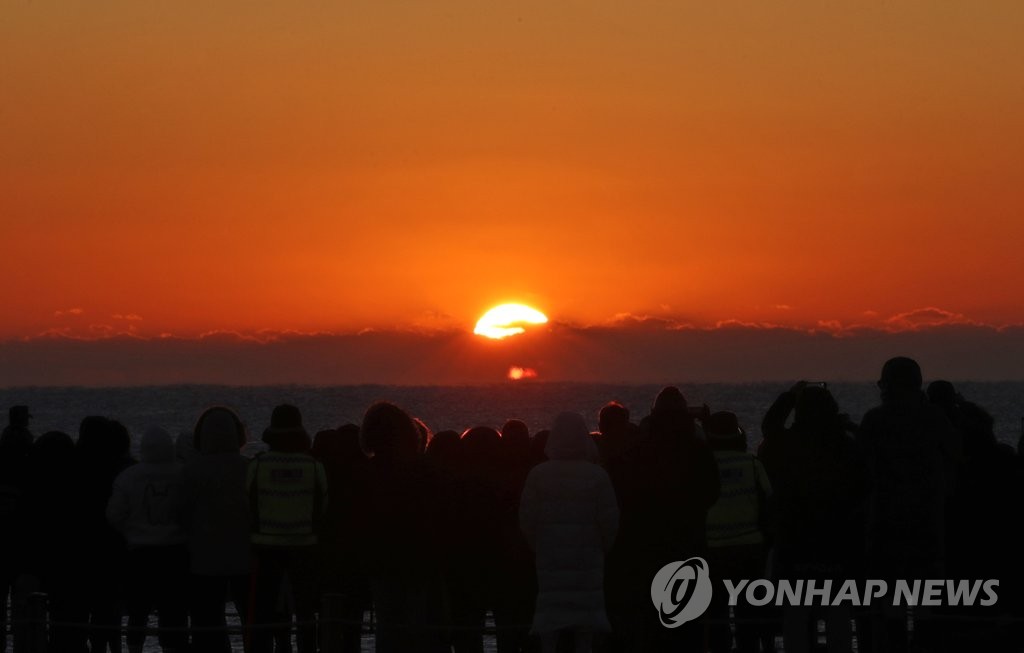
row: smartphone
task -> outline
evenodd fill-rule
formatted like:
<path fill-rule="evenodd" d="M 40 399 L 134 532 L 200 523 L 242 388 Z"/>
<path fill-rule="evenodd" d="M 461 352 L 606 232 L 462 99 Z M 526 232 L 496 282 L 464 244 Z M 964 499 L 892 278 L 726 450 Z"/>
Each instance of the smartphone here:
<path fill-rule="evenodd" d="M 707 417 L 710 413 L 708 406 L 706 404 L 696 407 L 692 406 L 687 407 L 687 412 L 690 417 L 696 419 L 703 419 Z"/>

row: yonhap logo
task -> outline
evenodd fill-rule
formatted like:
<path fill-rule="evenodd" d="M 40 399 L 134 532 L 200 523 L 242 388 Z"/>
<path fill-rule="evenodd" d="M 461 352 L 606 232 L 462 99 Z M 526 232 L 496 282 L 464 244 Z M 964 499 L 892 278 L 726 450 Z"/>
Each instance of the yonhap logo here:
<path fill-rule="evenodd" d="M 675 628 L 702 616 L 709 607 L 712 596 L 712 584 L 710 579 L 708 563 L 702 558 L 694 557 L 683 561 L 672 562 L 666 565 L 656 574 L 651 586 L 651 598 L 658 611 L 661 624 L 668 628 Z"/>

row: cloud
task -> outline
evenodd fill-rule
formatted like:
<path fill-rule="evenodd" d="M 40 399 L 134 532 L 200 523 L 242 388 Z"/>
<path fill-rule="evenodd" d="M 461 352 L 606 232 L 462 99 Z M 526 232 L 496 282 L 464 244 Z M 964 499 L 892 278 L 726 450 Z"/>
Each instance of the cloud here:
<path fill-rule="evenodd" d="M 458 326 L 459 322 L 453 315 L 438 311 L 427 311 L 411 319 L 411 325 L 414 330 L 438 330 L 442 331 L 452 329 Z"/>
<path fill-rule="evenodd" d="M 675 330 L 689 328 L 693 328 L 693 325 L 680 319 L 667 317 L 636 314 L 626 312 L 617 314 L 607 321 L 587 328 L 619 328 L 653 330 Z"/>
<path fill-rule="evenodd" d="M 144 319 L 137 314 L 133 313 L 128 314 L 115 314 L 111 315 L 111 318 L 116 320 L 133 321 L 141 321 Z"/>
<path fill-rule="evenodd" d="M 733 329 L 737 328 L 746 329 L 763 329 L 767 330 L 776 329 L 792 329 L 795 327 L 787 327 L 782 325 L 766 322 L 743 321 L 738 319 L 731 318 L 729 319 L 721 320 L 715 323 L 715 329 Z"/>
<path fill-rule="evenodd" d="M 64 310 L 56 310 L 54 313 L 54 317 L 75 316 L 79 316 L 83 315 L 85 311 L 82 308 L 76 307 Z"/>
<path fill-rule="evenodd" d="M 38 333 L 36 336 L 22 339 L 22 341 L 27 342 L 34 340 L 42 340 L 58 338 L 75 338 L 74 331 L 71 327 L 53 327 Z"/>
<path fill-rule="evenodd" d="M 885 326 L 892 330 L 901 330 L 914 331 L 927 328 L 954 325 L 972 325 L 981 326 L 980 322 L 973 320 L 962 314 L 935 307 L 925 307 L 894 315 L 884 321 Z"/>
<path fill-rule="evenodd" d="M 278 332 L 274 331 L 261 331 L 254 334 L 247 334 L 239 331 L 231 330 L 211 330 L 199 334 L 196 339 L 197 341 L 249 342 L 262 344 L 275 341 L 278 337 Z M 177 338 L 183 340 L 190 340 L 187 338 Z"/>
<path fill-rule="evenodd" d="M 837 334 L 841 334 L 845 329 L 844 325 L 838 320 L 819 320 L 817 323 L 817 328 L 829 332 Z"/>
<path fill-rule="evenodd" d="M 147 339 L 100 324 L 95 326 L 105 336 L 86 340 L 56 329 L 37 339 L 0 342 L 0 386 L 29 385 L 120 385 L 180 383 L 266 384 L 377 384 L 428 385 L 506 383 L 510 367 L 533 370 L 540 380 L 625 384 L 817 379 L 838 380 L 868 380 L 876 378 L 882 363 L 894 355 L 907 355 L 919 359 L 929 378 L 1008 380 L 1021 378 L 1024 367 L 1024 327 L 995 328 L 983 325 L 956 323 L 912 330 L 862 327 L 835 332 L 821 327 L 812 330 L 732 321 L 724 328 L 675 328 L 642 319 L 637 327 L 578 327 L 563 324 L 496 343 L 463 332 L 375 331 L 349 334 L 264 332 L 261 336 L 228 331 L 215 331 L 193 339 L 164 334 Z"/>

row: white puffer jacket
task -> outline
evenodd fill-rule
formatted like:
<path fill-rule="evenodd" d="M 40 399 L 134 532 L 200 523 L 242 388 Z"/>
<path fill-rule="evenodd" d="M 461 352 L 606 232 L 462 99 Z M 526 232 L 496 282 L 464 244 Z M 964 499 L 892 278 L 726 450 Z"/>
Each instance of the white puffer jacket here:
<path fill-rule="evenodd" d="M 106 512 L 108 522 L 123 534 L 129 548 L 176 545 L 184 542 L 185 536 L 180 524 L 180 514 L 182 483 L 182 467 L 175 460 L 174 441 L 164 429 L 154 428 L 147 431 L 143 437 L 140 449 L 141 462 L 127 468 L 115 479 Z"/>
<path fill-rule="evenodd" d="M 592 444 L 584 419 L 576 413 L 563 413 L 556 420 L 545 450 L 549 460 L 535 467 L 528 475 L 520 504 L 520 526 L 535 554 L 539 590 L 533 624 L 533 633 L 543 633 L 565 628 L 577 628 L 592 631 L 608 631 L 610 627 L 605 611 L 603 583 L 604 557 L 612 545 L 618 525 L 618 509 L 613 487 L 605 471 L 588 460 Z"/>

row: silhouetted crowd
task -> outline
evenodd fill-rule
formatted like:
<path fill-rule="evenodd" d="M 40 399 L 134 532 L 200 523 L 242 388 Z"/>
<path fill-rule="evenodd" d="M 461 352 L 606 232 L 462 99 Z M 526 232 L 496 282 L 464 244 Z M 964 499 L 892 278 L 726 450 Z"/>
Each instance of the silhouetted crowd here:
<path fill-rule="evenodd" d="M 626 407 L 611 401 L 600 410 L 596 433 L 579 414 L 562 413 L 548 429 L 531 434 L 523 421 L 509 419 L 500 430 L 487 426 L 437 432 L 387 401 L 370 405 L 361 423 L 308 435 L 298 407 L 277 405 L 259 443 L 252 442 L 234 411 L 219 405 L 201 413 L 193 430 L 176 436 L 156 427 L 145 432 L 134 461 L 128 429 L 114 419 L 92 416 L 83 419 L 76 439 L 55 430 L 34 438 L 27 406 L 15 406 L 0 441 L 0 591 L 17 621 L 31 592 L 47 595 L 49 651 L 119 653 L 126 614 L 128 652 L 142 651 L 151 614 L 158 614 L 159 642 L 164 651 L 230 652 L 226 603 L 237 612 L 247 653 L 290 652 L 293 632 L 299 652 L 358 650 L 371 609 L 377 652 L 481 653 L 490 613 L 498 651 L 772 652 L 781 639 L 786 652 L 851 651 L 855 631 L 858 651 L 1022 651 L 1021 535 L 1024 465 L 1017 451 L 995 440 L 992 416 L 941 380 L 924 387 L 920 367 L 909 358 L 886 361 L 879 382 L 881 402 L 856 425 L 844 414 L 825 384 L 801 382 L 779 395 L 764 416 L 758 454 L 749 453 L 746 433 L 733 413 L 691 406 L 675 386 L 660 391 L 647 415 L 634 424 Z M 759 578 L 820 580 L 999 579 L 998 605 L 903 609 L 877 606 L 792 607 L 728 605 L 720 581 Z M 716 588 L 706 615 L 676 628 L 666 628 L 652 600 L 652 579 L 665 564 L 705 557 Z"/>

